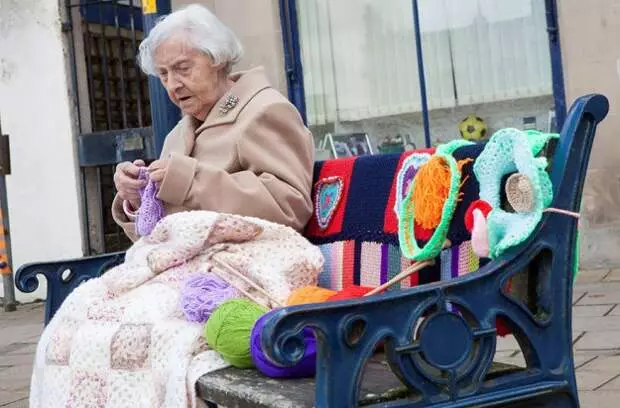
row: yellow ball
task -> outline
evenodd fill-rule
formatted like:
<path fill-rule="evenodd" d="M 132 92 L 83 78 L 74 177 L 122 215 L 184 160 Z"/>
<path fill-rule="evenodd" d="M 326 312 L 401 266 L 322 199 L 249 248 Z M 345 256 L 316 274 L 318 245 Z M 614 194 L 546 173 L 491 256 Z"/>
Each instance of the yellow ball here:
<path fill-rule="evenodd" d="M 473 141 L 477 141 L 481 140 L 485 138 L 487 134 L 487 125 L 483 119 L 475 115 L 470 115 L 463 119 L 458 126 L 461 137 L 467 140 Z"/>

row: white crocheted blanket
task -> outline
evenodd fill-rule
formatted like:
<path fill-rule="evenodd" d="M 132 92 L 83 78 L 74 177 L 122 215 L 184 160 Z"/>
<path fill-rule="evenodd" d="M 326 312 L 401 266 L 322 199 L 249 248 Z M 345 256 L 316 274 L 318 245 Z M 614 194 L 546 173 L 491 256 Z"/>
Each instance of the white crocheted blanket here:
<path fill-rule="evenodd" d="M 196 407 L 195 384 L 199 377 L 227 365 L 215 351 L 207 350 L 203 335 L 203 325 L 186 321 L 179 305 L 179 285 L 187 275 L 210 271 L 241 288 L 264 304 L 271 304 L 269 298 L 234 274 L 214 266 L 224 262 L 260 286 L 277 301 L 283 303 L 293 289 L 316 283 L 324 262 L 320 251 L 294 230 L 258 219 L 200 211 L 173 214 L 163 219 L 150 235 L 135 243 L 127 253 L 125 263 L 107 271 L 102 277 L 86 281 L 70 294 L 44 331 L 38 345 L 31 385 L 30 408 L 139 407 Z"/>

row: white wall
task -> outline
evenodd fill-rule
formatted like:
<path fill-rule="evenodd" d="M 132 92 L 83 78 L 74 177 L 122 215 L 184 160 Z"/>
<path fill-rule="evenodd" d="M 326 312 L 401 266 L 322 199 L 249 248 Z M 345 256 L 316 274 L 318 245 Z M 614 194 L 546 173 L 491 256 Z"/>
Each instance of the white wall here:
<path fill-rule="evenodd" d="M 69 93 L 69 68 L 60 25 L 59 0 L 0 0 L 0 115 L 3 133 L 10 135 L 12 174 L 7 177 L 8 200 L 14 268 L 26 262 L 54 260 L 82 256 L 82 242 L 79 183 L 74 143 L 75 137 Z M 23 301 L 45 296 L 41 286 L 35 294 L 25 295 L 16 290 L 17 299 Z"/>
<path fill-rule="evenodd" d="M 620 266 L 620 173 L 620 146 L 618 139 L 620 124 L 620 54 L 617 41 L 620 36 L 620 3 L 616 0 L 597 0 L 593 1 L 573 0 L 563 0 L 558 2 L 559 10 L 560 34 L 568 105 L 581 95 L 595 92 L 604 94 L 610 100 L 610 113 L 598 129 L 591 155 L 583 196 L 581 226 L 583 233 L 581 252 L 581 264 L 583 268 L 606 268 Z"/>

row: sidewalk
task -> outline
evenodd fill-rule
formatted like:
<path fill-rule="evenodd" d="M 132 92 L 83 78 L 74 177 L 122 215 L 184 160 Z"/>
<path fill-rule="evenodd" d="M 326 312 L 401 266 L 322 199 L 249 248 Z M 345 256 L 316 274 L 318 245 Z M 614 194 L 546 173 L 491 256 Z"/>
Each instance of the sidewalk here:
<path fill-rule="evenodd" d="M 44 303 L 35 303 L 18 306 L 17 312 L 5 313 L 0 307 L 0 408 L 28 408 L 29 383 L 34 355 L 38 338 L 43 328 L 43 317 Z"/>
<path fill-rule="evenodd" d="M 615 408 L 619 406 L 620 396 L 620 306 L 620 269 L 610 271 L 582 271 L 574 288 L 573 326 L 574 347 L 581 406 L 585 408 Z M 0 312 L 0 408 L 20 408 L 28 406 L 28 391 L 33 357 L 37 341 L 43 327 L 43 303 L 20 305 L 18 311 L 10 313 Z M 498 341 L 496 360 L 522 365 L 523 359 L 514 338 L 509 337 Z"/>

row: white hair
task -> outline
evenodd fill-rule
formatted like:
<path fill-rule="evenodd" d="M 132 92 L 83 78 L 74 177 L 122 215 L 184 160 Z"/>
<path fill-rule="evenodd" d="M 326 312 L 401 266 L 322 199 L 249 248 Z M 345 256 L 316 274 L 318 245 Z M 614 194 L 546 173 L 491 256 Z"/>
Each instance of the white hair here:
<path fill-rule="evenodd" d="M 243 52 L 240 42 L 233 32 L 226 26 L 206 7 L 196 4 L 192 4 L 160 18 L 147 37 L 140 43 L 138 58 L 142 70 L 147 74 L 158 76 L 154 61 L 154 53 L 159 45 L 174 35 L 183 34 L 191 46 L 205 53 L 211 57 L 215 64 L 224 64 L 227 72 L 240 60 Z"/>

